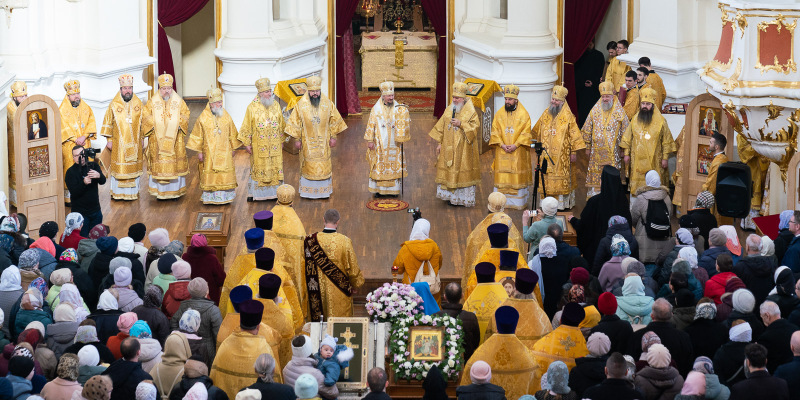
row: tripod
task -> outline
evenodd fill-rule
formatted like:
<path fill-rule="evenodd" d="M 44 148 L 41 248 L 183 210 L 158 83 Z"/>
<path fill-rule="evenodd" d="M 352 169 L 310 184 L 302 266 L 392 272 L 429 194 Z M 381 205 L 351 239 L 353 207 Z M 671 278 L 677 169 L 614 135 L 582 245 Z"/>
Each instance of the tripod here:
<path fill-rule="evenodd" d="M 537 210 L 538 192 L 540 179 L 542 189 L 543 197 L 546 197 L 545 175 L 547 174 L 547 161 L 549 160 L 551 164 L 554 164 L 546 149 L 541 142 L 533 141 L 531 147 L 533 147 L 537 157 L 537 158 L 534 176 L 531 210 L 533 211 Z M 530 252 L 531 244 L 528 247 L 528 252 Z M 543 153 L 546 158 L 543 161 Z"/>

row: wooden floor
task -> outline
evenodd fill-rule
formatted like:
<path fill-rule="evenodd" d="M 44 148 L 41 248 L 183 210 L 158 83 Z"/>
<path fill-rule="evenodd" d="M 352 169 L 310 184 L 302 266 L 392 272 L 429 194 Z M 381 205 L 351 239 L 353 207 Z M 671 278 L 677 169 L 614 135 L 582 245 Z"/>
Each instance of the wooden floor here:
<path fill-rule="evenodd" d="M 322 230 L 324 212 L 331 207 L 337 209 L 342 217 L 338 230 L 352 239 L 361 269 L 367 279 L 391 279 L 390 268 L 400 246 L 409 236 L 412 225 L 411 215 L 406 212 L 380 212 L 370 210 L 364 205 L 374 197 L 368 191 L 368 174 L 365 156 L 366 145 L 363 136 L 368 114 L 346 118 L 348 129 L 340 135 L 337 147 L 333 149 L 333 194 L 330 199 L 322 200 L 297 199 L 294 206 L 308 233 Z M 406 190 L 402 199 L 414 207 L 420 207 L 424 218 L 431 222 L 431 238 L 438 243 L 443 254 L 443 267 L 440 272 L 443 278 L 460 278 L 463 253 L 469 233 L 487 213 L 487 198 L 492 190 L 492 176 L 491 171 L 492 151 L 481 155 L 482 183 L 476 190 L 477 206 L 472 208 L 456 207 L 435 198 L 435 142 L 427 136 L 436 119 L 430 114 L 412 114 L 412 141 L 405 146 L 405 156 L 410 176 L 405 179 Z M 151 230 L 161 226 L 169 230 L 171 239 L 185 240 L 185 236 L 191 229 L 191 216 L 194 211 L 226 211 L 232 218 L 229 246 L 225 262 L 226 270 L 244 245 L 243 233 L 253 227 L 252 216 L 255 212 L 273 208 L 275 201 L 248 203 L 246 182 L 249 176 L 249 158 L 245 151 L 239 150 L 234 158 L 239 184 L 236 200 L 232 204 L 221 206 L 203 205 L 200 200 L 198 165 L 194 152 L 190 152 L 190 173 L 187 177 L 188 194 L 178 200 L 158 201 L 147 192 L 146 176 L 143 176 L 139 200 L 131 202 L 110 200 L 108 184 L 101 188 L 100 196 L 105 223 L 111 227 L 111 234 L 118 237 L 126 236 L 128 227 L 133 223 L 142 222 Z M 284 153 L 285 182 L 297 187 L 299 182 L 299 156 Z M 585 203 L 585 190 L 583 186 L 586 156 L 581 153 L 577 167 L 579 187 L 575 212 L 579 212 Z M 190 128 L 203 108 L 204 104 L 190 104 L 191 113 Z M 521 230 L 521 211 L 507 210 L 517 226 Z"/>

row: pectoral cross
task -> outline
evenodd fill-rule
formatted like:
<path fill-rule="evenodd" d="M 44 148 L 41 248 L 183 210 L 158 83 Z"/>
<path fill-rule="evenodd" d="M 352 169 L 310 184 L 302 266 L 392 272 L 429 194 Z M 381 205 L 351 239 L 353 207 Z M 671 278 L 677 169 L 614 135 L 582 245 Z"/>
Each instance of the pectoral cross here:
<path fill-rule="evenodd" d="M 505 133 L 508 134 L 512 135 L 514 134 L 514 130 L 513 127 L 509 126 L 505 128 Z"/>
<path fill-rule="evenodd" d="M 354 344 L 350 341 L 358 335 L 350 331 L 350 327 L 347 327 L 345 332 L 342 333 L 338 336 L 345 339 L 344 344 L 345 346 L 349 347 L 355 351 L 359 348 L 359 344 Z M 344 371 L 344 379 L 349 379 L 349 366 Z"/>
<path fill-rule="evenodd" d="M 319 116 L 314 115 L 312 119 L 312 124 L 314 125 L 318 125 L 320 122 L 321 121 L 319 117 Z"/>

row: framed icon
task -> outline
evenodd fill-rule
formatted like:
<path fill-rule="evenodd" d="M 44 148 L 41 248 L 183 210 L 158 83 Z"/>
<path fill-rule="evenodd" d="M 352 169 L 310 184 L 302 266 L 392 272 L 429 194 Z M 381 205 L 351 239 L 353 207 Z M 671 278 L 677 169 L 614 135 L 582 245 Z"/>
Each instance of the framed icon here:
<path fill-rule="evenodd" d="M 485 86 L 483 83 L 479 83 L 471 82 L 472 83 L 467 83 L 467 86 L 466 95 L 471 96 L 477 96 L 484 87 Z"/>
<path fill-rule="evenodd" d="M 444 359 L 444 327 L 420 326 L 414 326 L 409 328 L 409 344 L 407 348 L 411 350 L 409 358 L 416 361 L 430 361 L 439 362 Z"/>
<path fill-rule="evenodd" d="M 339 389 L 354 389 L 359 390 L 367 388 L 368 359 L 369 343 L 370 338 L 368 329 L 369 323 L 369 318 L 345 317 L 332 317 L 328 319 L 326 332 L 333 337 L 338 339 L 337 344 L 343 344 L 353 350 L 354 356 L 349 362 L 349 366 L 341 370 L 337 385 Z"/>
<path fill-rule="evenodd" d="M 288 85 L 293 94 L 298 97 L 302 96 L 305 94 L 307 90 L 307 86 L 305 82 L 297 82 L 299 83 L 294 83 Z"/>
<path fill-rule="evenodd" d="M 720 108 L 704 106 L 699 106 L 699 135 L 709 137 L 716 133 L 720 133 L 721 127 L 721 121 L 722 111 Z"/>
<path fill-rule="evenodd" d="M 28 164 L 29 178 L 36 178 L 50 175 L 50 163 L 49 148 L 46 144 L 41 146 L 31 147 L 28 148 Z"/>
<path fill-rule="evenodd" d="M 200 212 L 202 213 L 198 213 L 194 225 L 194 231 L 220 231 L 223 223 L 224 213 L 220 212 L 208 212 L 204 213 Z"/>
<path fill-rule="evenodd" d="M 27 136 L 29 141 L 48 138 L 47 115 L 47 109 L 45 108 L 27 111 Z"/>
<path fill-rule="evenodd" d="M 697 166 L 696 170 L 697 174 L 708 175 L 710 167 L 714 157 L 710 152 L 709 145 L 698 144 L 697 157 Z"/>

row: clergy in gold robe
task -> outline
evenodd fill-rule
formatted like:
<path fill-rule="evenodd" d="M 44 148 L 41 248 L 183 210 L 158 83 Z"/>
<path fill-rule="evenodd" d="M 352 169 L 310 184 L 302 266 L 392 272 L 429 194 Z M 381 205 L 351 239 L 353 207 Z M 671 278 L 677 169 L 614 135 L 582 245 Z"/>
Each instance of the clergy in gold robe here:
<path fill-rule="evenodd" d="M 462 279 L 461 286 L 464 288 L 475 264 L 475 260 L 482 254 L 484 250 L 490 247 L 489 242 L 489 237 L 487 231 L 488 226 L 501 221 L 494 221 L 495 218 L 508 217 L 504 212 L 507 200 L 506 196 L 499 192 L 493 192 L 488 197 L 488 206 L 489 214 L 476 226 L 467 238 L 467 244 L 462 265 Z M 509 248 L 521 250 L 524 243 L 521 235 L 513 223 L 507 222 L 509 226 Z"/>
<path fill-rule="evenodd" d="M 552 159 L 552 164 L 548 164 L 548 171 L 544 178 L 547 195 L 558 199 L 558 210 L 571 209 L 575 202 L 575 190 L 578 184 L 574 176 L 575 172 L 571 164 L 577 161 L 575 152 L 586 147 L 575 118 L 566 102 L 567 89 L 562 86 L 556 85 L 553 89 L 549 108 L 543 112 L 533 129 L 532 134 L 532 139 L 543 144 L 549 155 L 548 162 Z M 544 197 L 540 192 L 539 197 Z"/>
<path fill-rule="evenodd" d="M 742 228 L 756 230 L 755 224 L 752 220 L 760 215 L 762 208 L 762 203 L 765 192 L 765 184 L 770 163 L 769 160 L 755 152 L 748 139 L 741 134 L 737 134 L 736 142 L 738 155 L 741 161 L 747 164 L 751 171 L 752 186 L 753 192 L 751 200 L 751 210 L 749 216 L 742 221 Z"/>
<path fill-rule="evenodd" d="M 258 278 L 258 284 L 254 291 L 257 296 L 255 299 L 264 305 L 264 309 L 262 318 L 262 322 L 276 330 L 280 334 L 281 338 L 279 349 L 279 355 L 281 362 L 280 366 L 282 370 L 292 357 L 291 342 L 292 338 L 297 330 L 293 329 L 291 311 L 288 315 L 286 309 L 282 308 L 280 302 L 286 301 L 280 297 L 283 281 L 277 274 L 267 273 Z"/>
<path fill-rule="evenodd" d="M 16 181 L 15 170 L 16 172 L 15 151 L 16 137 L 14 129 L 14 120 L 16 111 L 19 104 L 28 98 L 27 89 L 27 84 L 23 81 L 15 81 L 11 86 L 11 91 L 10 96 L 12 99 L 7 105 L 7 135 L 8 155 L 9 177 L 9 192 L 8 197 L 11 206 L 17 207 Z"/>
<path fill-rule="evenodd" d="M 476 363 L 483 362 L 487 363 L 491 369 L 491 383 L 502 387 L 505 391 L 505 398 L 512 399 L 517 399 L 526 394 L 534 393 L 531 388 L 538 385 L 533 383 L 535 363 L 532 354 L 522 341 L 515 335 L 521 315 L 517 310 L 509 306 L 504 306 L 492 311 L 491 316 L 496 320 L 497 332 L 480 345 L 466 363 L 462 375 L 460 385 L 471 384 L 470 371 Z"/>
<path fill-rule="evenodd" d="M 624 149 L 624 158 L 626 165 L 630 165 L 629 184 L 632 193 L 637 189 L 645 185 L 645 176 L 648 171 L 655 170 L 660 174 L 662 185 L 667 186 L 668 176 L 667 170 L 669 154 L 677 152 L 677 148 L 667 122 L 658 109 L 654 108 L 657 92 L 649 87 L 641 90 L 641 103 L 639 112 L 634 117 L 625 132 L 619 146 Z"/>
<path fill-rule="evenodd" d="M 682 174 L 684 158 L 684 146 L 683 146 L 685 135 L 685 126 L 683 127 L 675 141 L 677 150 L 676 159 L 676 167 L 675 171 L 672 175 L 672 179 L 675 183 L 680 182 Z M 672 204 L 676 206 L 681 213 L 683 213 L 682 206 L 682 193 L 683 189 L 682 185 L 679 184 L 675 186 L 675 190 L 672 197 Z"/>
<path fill-rule="evenodd" d="M 640 89 L 636 82 L 637 79 L 637 75 L 635 71 L 628 71 L 625 77 L 625 93 L 623 106 L 625 113 L 629 120 L 633 118 L 640 108 Z"/>
<path fill-rule="evenodd" d="M 277 275 L 281 280 L 282 285 L 278 289 L 278 295 L 282 300 L 278 303 L 279 307 L 286 316 L 290 318 L 293 330 L 299 332 L 304 324 L 301 307 L 296 289 L 289 275 L 286 271 L 275 258 L 275 253 L 272 249 L 266 248 L 260 248 L 254 254 L 255 268 L 251 269 L 244 277 L 237 286 L 247 286 L 251 288 L 254 293 L 259 293 L 260 281 L 264 275 L 271 274 Z M 232 304 L 230 303 L 227 312 L 233 311 L 231 308 Z"/>
<path fill-rule="evenodd" d="M 584 309 L 577 303 L 571 302 L 566 304 L 562 312 L 561 325 L 543 337 L 535 343 L 532 352 L 535 362 L 535 375 L 531 384 L 532 392 L 540 390 L 541 377 L 547 370 L 550 364 L 555 361 L 563 361 L 570 370 L 575 366 L 575 359 L 589 355 L 584 336 L 581 330 L 578 326 L 585 317 Z"/>
<path fill-rule="evenodd" d="M 462 82 L 453 83 L 452 104 L 447 107 L 442 116 L 428 135 L 438 143 L 435 151 L 437 156 L 435 181 L 437 185 L 436 197 L 449 202 L 453 205 L 460 205 L 471 207 L 475 205 L 475 187 L 481 180 L 480 169 L 478 135 L 478 129 L 480 125 L 479 118 L 471 101 L 467 101 L 466 96 L 467 85 Z"/>
<path fill-rule="evenodd" d="M 234 398 L 241 389 L 250 385 L 258 379 L 257 375 L 253 366 L 257 358 L 262 354 L 271 354 L 271 348 L 264 337 L 258 335 L 264 307 L 261 302 L 254 300 L 247 300 L 239 305 L 240 315 L 240 331 L 231 334 L 220 346 L 211 368 L 209 376 L 213 381 L 215 385 L 225 392 L 230 399 Z M 282 382 L 282 375 L 277 367 L 273 376 L 276 382 Z"/>
<path fill-rule="evenodd" d="M 708 167 L 706 180 L 699 191 L 707 191 L 716 196 L 717 176 L 719 166 L 729 161 L 724 152 L 727 145 L 727 139 L 722 135 L 718 133 L 714 133 L 709 141 L 708 153 L 713 154 L 713 159 L 711 163 Z"/>
<path fill-rule="evenodd" d="M 481 338 L 480 343 L 484 342 L 486 330 L 496 309 L 509 297 L 502 284 L 495 281 L 495 275 L 496 269 L 494 265 L 485 261 L 475 266 L 475 270 L 476 278 L 478 283 L 473 291 L 466 299 L 464 303 L 463 310 L 475 313 L 478 320 Z"/>
<path fill-rule="evenodd" d="M 59 107 L 61 118 L 61 133 L 62 155 L 64 174 L 74 163 L 72 151 L 75 145 L 79 145 L 85 148 L 91 147 L 91 140 L 96 138 L 97 132 L 95 118 L 92 110 L 86 103 L 82 101 L 80 90 L 80 82 L 76 80 L 70 80 L 64 84 L 66 94 Z M 65 202 L 70 203 L 70 196 L 65 184 Z"/>
<path fill-rule="evenodd" d="M 480 254 L 473 262 L 472 265 L 476 265 L 481 262 L 491 262 L 497 269 L 502 265 L 507 265 L 506 269 L 512 273 L 511 277 L 517 268 L 527 268 L 528 266 L 524 256 L 516 249 L 510 249 L 508 234 L 510 229 L 508 225 L 501 223 L 496 223 L 487 227 L 487 232 L 491 246 Z M 473 269 L 467 276 L 467 282 L 465 290 L 465 296 L 467 298 L 477 283 L 475 271 Z M 507 258 L 503 264 L 501 254 L 504 251 L 514 252 L 514 256 L 506 254 Z M 501 277 L 496 277 L 499 283 Z"/>
<path fill-rule="evenodd" d="M 530 200 L 530 188 L 532 184 L 532 175 L 530 151 L 531 137 L 531 120 L 527 111 L 518 99 L 519 89 L 516 85 L 506 85 L 503 90 L 505 101 L 505 108 L 496 112 L 492 124 L 492 132 L 489 145 L 494 147 L 494 160 L 492 166 L 494 174 L 494 191 L 502 192 L 507 198 L 507 207 L 514 209 L 524 209 Z"/>
<path fill-rule="evenodd" d="M 337 136 L 348 128 L 334 104 L 327 96 L 321 94 L 321 77 L 313 76 L 306 79 L 307 91 L 297 103 L 286 125 L 285 133 L 295 139 L 295 145 L 300 151 L 301 173 L 299 192 L 301 197 L 317 199 L 330 197 L 333 191 L 332 180 L 332 174 L 331 149 L 336 146 Z"/>
<path fill-rule="evenodd" d="M 508 299 L 503 302 L 501 306 L 508 306 L 512 307 L 518 311 L 520 315 L 520 320 L 515 333 L 517 337 L 529 350 L 533 350 L 534 344 L 541 338 L 553 330 L 552 326 L 540 304 L 535 297 L 534 290 L 537 286 L 538 280 L 538 275 L 533 271 L 529 269 L 520 269 L 516 271 L 516 276 L 513 293 Z M 487 342 L 490 337 L 498 332 L 495 316 L 492 316 L 491 321 L 487 328 L 485 335 Z"/>
<path fill-rule="evenodd" d="M 583 138 L 586 143 L 589 156 L 588 169 L 586 173 L 587 198 L 600 193 L 602 168 L 606 165 L 611 165 L 618 169 L 622 168 L 621 151 L 619 141 L 627 128 L 629 121 L 622 106 L 613 94 L 613 88 L 611 82 L 604 82 L 599 85 L 601 98 L 591 110 L 582 128 Z"/>
<path fill-rule="evenodd" d="M 259 78 L 255 84 L 258 93 L 256 97 L 247 107 L 238 137 L 250 155 L 250 176 L 248 186 L 248 201 L 255 201 L 275 199 L 277 195 L 276 190 L 283 182 L 284 176 L 282 154 L 282 146 L 284 139 L 285 121 L 279 103 L 275 101 L 268 78 Z"/>
<path fill-rule="evenodd" d="M 614 92 L 618 92 L 624 83 L 625 74 L 632 69 L 624 62 L 618 59 L 619 56 L 627 53 L 628 47 L 628 43 L 625 39 L 617 42 L 616 56 L 608 60 L 609 65 L 606 70 L 605 81 L 612 83 Z"/>
<path fill-rule="evenodd" d="M 326 318 L 335 317 L 353 317 L 353 295 L 364 283 L 364 278 L 358 264 L 351 240 L 346 236 L 337 232 L 340 219 L 339 213 L 334 209 L 328 209 L 323 216 L 325 225 L 323 231 L 307 236 L 304 240 L 305 264 L 305 276 L 309 308 L 309 320 L 318 322 L 322 316 Z"/>
<path fill-rule="evenodd" d="M 639 66 L 644 68 L 648 71 L 647 80 L 648 84 L 658 93 L 658 97 L 660 101 L 661 106 L 663 106 L 667 96 L 666 90 L 664 86 L 662 78 L 652 69 L 651 64 L 651 60 L 647 57 L 640 57 L 638 61 Z"/>
<path fill-rule="evenodd" d="M 397 103 L 394 99 L 394 82 L 387 81 L 380 84 L 381 96 L 371 110 L 364 136 L 367 143 L 367 153 L 366 157 L 370 170 L 368 176 L 368 190 L 372 193 L 380 195 L 399 195 L 401 191 L 402 178 L 408 176 L 402 148 L 402 144 L 410 140 L 411 124 L 407 105 Z"/>
<path fill-rule="evenodd" d="M 200 178 L 201 198 L 203 204 L 228 204 L 234 200 L 237 184 L 233 158 L 234 151 L 243 144 L 237 139 L 238 133 L 232 118 L 223 107 L 222 91 L 216 87 L 207 92 L 208 102 L 206 107 L 198 117 L 185 148 L 198 152 Z"/>
<path fill-rule="evenodd" d="M 133 76 L 129 74 L 119 76 L 120 91 L 115 95 L 105 114 L 100 134 L 108 139 L 106 147 L 111 153 L 109 169 L 110 193 L 112 199 L 119 200 L 138 200 L 140 177 L 143 173 L 143 160 L 141 129 L 141 114 L 144 106 L 138 96 L 133 91 Z"/>
<path fill-rule="evenodd" d="M 298 291 L 299 300 L 302 307 L 303 318 L 306 319 L 308 312 L 306 290 L 304 275 L 304 261 L 303 242 L 306 232 L 303 224 L 292 206 L 296 192 L 293 186 L 286 184 L 281 184 L 277 190 L 277 204 L 272 208 L 273 218 L 272 232 L 276 235 L 284 251 L 284 265 Z"/>
<path fill-rule="evenodd" d="M 664 98 L 666 97 L 665 92 L 663 95 L 651 82 L 649 78 L 649 69 L 645 67 L 640 67 L 636 69 L 637 77 L 637 83 L 641 89 L 650 88 L 656 91 L 655 102 L 656 107 L 660 110 L 662 109 Z M 663 89 L 663 82 L 661 85 Z"/>
<path fill-rule="evenodd" d="M 236 286 L 230 293 L 231 304 L 233 305 L 234 311 L 227 314 L 224 318 L 220 326 L 216 339 L 216 350 L 218 352 L 221 345 L 230 335 L 241 331 L 240 322 L 239 305 L 244 302 L 252 299 L 253 293 L 250 287 L 246 286 Z M 271 350 L 271 354 L 275 359 L 277 365 L 280 365 L 279 354 L 281 338 L 280 333 L 273 328 L 261 322 L 257 335 L 264 337 L 267 341 Z"/>
<path fill-rule="evenodd" d="M 188 121 L 190 114 L 188 107 L 180 96 L 173 89 L 174 78 L 168 74 L 158 76 L 158 94 L 150 98 L 145 107 L 142 117 L 142 128 L 143 136 L 149 139 L 146 151 L 149 175 L 149 193 L 159 199 L 169 199 L 181 197 L 186 193 L 186 176 L 188 172 L 188 163 L 185 147 L 185 137 L 188 133 Z"/>

